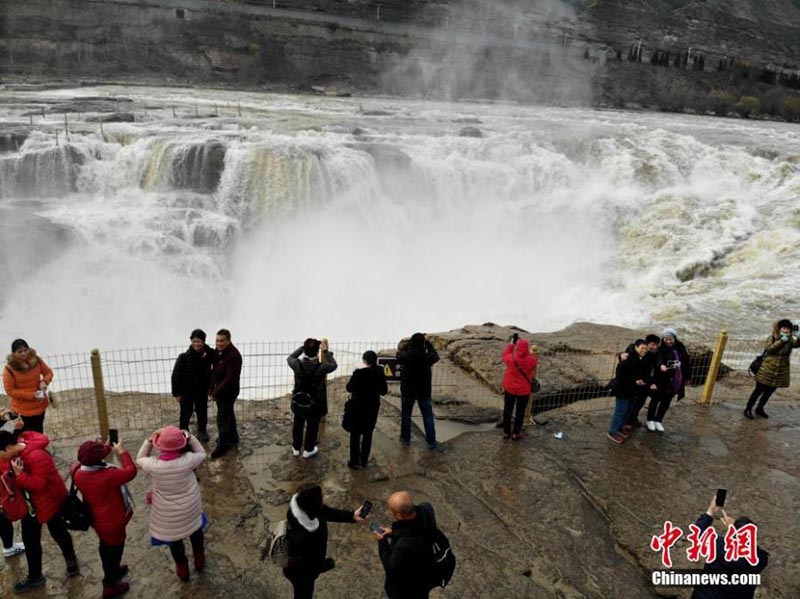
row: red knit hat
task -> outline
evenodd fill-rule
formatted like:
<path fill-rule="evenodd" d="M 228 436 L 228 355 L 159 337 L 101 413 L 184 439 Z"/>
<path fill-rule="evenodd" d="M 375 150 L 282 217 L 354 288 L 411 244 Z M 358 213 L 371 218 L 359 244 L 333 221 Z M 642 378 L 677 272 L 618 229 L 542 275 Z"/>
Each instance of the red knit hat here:
<path fill-rule="evenodd" d="M 111 447 L 99 441 L 85 441 L 80 446 L 78 450 L 78 460 L 81 465 L 90 466 L 94 466 L 99 464 L 107 457 L 111 450 Z"/>
<path fill-rule="evenodd" d="M 173 452 L 182 450 L 188 442 L 188 438 L 185 432 L 171 425 L 164 428 L 158 433 L 153 441 L 154 446 L 161 451 L 171 451 Z"/>

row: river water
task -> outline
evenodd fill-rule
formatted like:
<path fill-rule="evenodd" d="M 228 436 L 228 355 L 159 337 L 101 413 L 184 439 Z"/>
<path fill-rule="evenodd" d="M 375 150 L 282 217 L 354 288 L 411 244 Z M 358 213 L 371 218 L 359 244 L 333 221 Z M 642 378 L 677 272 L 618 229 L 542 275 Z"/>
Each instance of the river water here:
<path fill-rule="evenodd" d="M 530 330 L 553 330 L 578 320 L 630 325 L 672 325 L 687 333 L 727 328 L 737 333 L 762 336 L 776 317 L 800 317 L 797 280 L 800 263 L 800 129 L 797 125 L 655 113 L 468 102 L 446 103 L 380 98 L 339 98 L 190 89 L 110 86 L 53 90 L 0 90 L 0 131 L 33 124 L 33 131 L 17 150 L 0 154 L 0 245 L 4 284 L 0 288 L 0 340 L 22 336 L 49 353 L 90 348 L 183 344 L 191 328 L 231 328 L 235 339 L 299 339 L 310 335 L 341 339 L 393 339 L 417 330 L 443 330 L 469 323 L 514 323 Z M 136 123 L 93 123 L 99 105 L 134 114 Z M 464 127 L 476 128 L 482 137 L 467 136 Z"/>

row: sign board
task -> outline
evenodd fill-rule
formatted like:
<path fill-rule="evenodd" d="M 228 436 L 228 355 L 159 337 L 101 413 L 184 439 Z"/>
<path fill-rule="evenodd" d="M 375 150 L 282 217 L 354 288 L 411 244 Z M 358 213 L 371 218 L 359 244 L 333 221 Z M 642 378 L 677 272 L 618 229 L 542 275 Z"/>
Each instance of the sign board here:
<path fill-rule="evenodd" d="M 378 356 L 378 365 L 383 367 L 387 381 L 392 382 L 400 381 L 402 367 L 398 362 L 397 358 L 391 357 L 386 357 Z"/>

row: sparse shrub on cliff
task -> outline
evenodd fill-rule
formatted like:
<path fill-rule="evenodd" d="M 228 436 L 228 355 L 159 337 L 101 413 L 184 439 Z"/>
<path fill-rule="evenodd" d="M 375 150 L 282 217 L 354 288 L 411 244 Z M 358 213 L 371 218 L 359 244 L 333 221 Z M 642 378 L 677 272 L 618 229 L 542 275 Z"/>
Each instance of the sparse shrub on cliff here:
<path fill-rule="evenodd" d="M 759 112 L 762 114 L 772 116 L 776 116 L 780 114 L 786 99 L 786 97 L 782 91 L 778 89 L 771 89 L 760 94 L 759 93 L 760 108 Z"/>
<path fill-rule="evenodd" d="M 729 92 L 724 90 L 714 89 L 709 93 L 709 109 L 715 113 L 715 114 L 724 116 L 732 110 L 736 100 L 736 96 Z"/>
<path fill-rule="evenodd" d="M 800 122 L 800 98 L 789 98 L 784 103 L 781 113 L 783 117 L 790 121 L 796 122 Z"/>
<path fill-rule="evenodd" d="M 760 103 L 759 99 L 753 96 L 742 96 L 736 104 L 735 103 L 734 109 L 740 116 L 747 118 L 758 113 L 760 109 Z"/>

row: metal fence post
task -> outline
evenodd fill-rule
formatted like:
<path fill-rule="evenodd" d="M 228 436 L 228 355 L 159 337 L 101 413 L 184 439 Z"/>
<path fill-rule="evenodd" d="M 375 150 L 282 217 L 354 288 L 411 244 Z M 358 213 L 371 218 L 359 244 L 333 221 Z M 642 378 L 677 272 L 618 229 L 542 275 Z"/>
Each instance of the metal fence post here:
<path fill-rule="evenodd" d="M 103 439 L 107 438 L 109 429 L 108 413 L 105 395 L 104 384 L 101 364 L 100 353 L 98 349 L 91 350 L 91 365 L 94 389 L 98 415 L 98 420 L 101 436 Z"/>
<path fill-rule="evenodd" d="M 705 383 L 701 397 L 700 404 L 705 405 L 710 404 L 711 398 L 726 345 L 728 336 L 727 330 L 723 329 L 718 337 Z"/>

